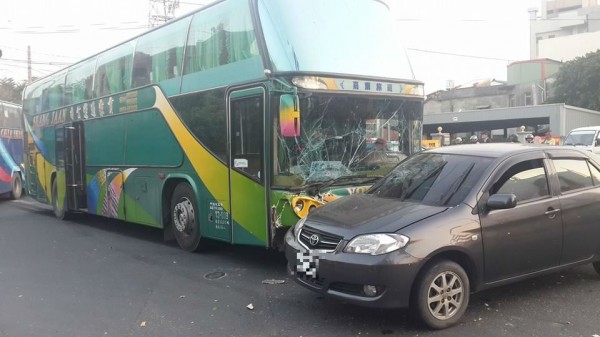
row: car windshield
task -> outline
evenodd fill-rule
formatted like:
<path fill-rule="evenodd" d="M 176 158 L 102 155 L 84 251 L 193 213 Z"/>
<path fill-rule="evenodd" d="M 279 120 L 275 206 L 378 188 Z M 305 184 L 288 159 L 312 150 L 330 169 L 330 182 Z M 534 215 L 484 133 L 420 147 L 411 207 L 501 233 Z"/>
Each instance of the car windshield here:
<path fill-rule="evenodd" d="M 571 132 L 567 137 L 564 142 L 564 145 L 592 145 L 593 140 L 595 132 L 596 131 L 577 131 L 575 132 Z"/>
<path fill-rule="evenodd" d="M 454 205 L 463 201 L 483 172 L 491 164 L 492 158 L 450 154 L 445 154 L 422 152 L 411 157 L 399 165 L 369 190 L 367 193 L 386 198 L 395 198 L 419 202 L 430 205 Z"/>

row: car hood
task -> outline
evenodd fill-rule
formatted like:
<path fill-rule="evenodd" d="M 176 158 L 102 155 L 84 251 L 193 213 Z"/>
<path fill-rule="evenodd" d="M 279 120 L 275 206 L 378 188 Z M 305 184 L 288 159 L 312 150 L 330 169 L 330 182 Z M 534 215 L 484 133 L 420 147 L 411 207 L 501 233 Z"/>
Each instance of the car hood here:
<path fill-rule="evenodd" d="M 395 232 L 418 221 L 445 211 L 448 207 L 426 205 L 412 201 L 395 199 L 382 198 L 366 194 L 357 194 L 342 198 L 312 211 L 305 222 L 307 226 L 349 239 L 359 234 L 368 233 Z"/>

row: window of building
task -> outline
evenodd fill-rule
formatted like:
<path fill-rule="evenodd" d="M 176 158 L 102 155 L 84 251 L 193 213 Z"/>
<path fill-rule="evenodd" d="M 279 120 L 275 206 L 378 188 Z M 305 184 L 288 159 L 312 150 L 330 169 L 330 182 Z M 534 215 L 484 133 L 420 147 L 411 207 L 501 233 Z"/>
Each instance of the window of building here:
<path fill-rule="evenodd" d="M 533 105 L 533 100 L 532 93 L 530 92 L 526 92 L 524 95 L 525 101 L 525 105 L 528 106 Z"/>
<path fill-rule="evenodd" d="M 509 100 L 508 105 L 510 107 L 515 107 L 516 105 L 516 98 L 514 94 L 510 94 L 509 96 Z"/>

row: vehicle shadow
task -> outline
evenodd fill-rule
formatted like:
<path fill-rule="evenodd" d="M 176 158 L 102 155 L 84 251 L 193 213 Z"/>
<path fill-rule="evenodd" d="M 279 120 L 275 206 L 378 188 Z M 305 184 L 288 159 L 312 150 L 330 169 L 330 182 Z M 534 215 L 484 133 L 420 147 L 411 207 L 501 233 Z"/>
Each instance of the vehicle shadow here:
<path fill-rule="evenodd" d="M 568 326 L 572 324 L 565 317 L 565 312 L 572 311 L 573 298 L 588 298 L 595 290 L 600 282 L 600 278 L 589 264 L 557 273 L 538 277 L 472 294 L 466 313 L 455 328 L 437 331 L 433 331 L 423 327 L 414 319 L 408 309 L 374 309 L 355 306 L 316 296 L 323 309 L 314 309 L 315 316 L 331 312 L 336 312 L 335 320 L 346 320 L 363 332 L 378 333 L 382 335 L 457 336 L 457 331 L 466 336 L 478 336 L 482 334 L 489 336 L 514 335 L 519 332 L 511 331 L 516 326 L 525 329 L 527 324 L 547 325 L 551 327 Z M 527 322 L 527 318 L 534 318 L 534 322 Z M 373 331 L 373 327 L 380 327 L 377 331 Z M 527 330 L 519 330 L 521 334 Z"/>
<path fill-rule="evenodd" d="M 90 214 L 82 213 L 71 213 L 69 218 L 60 222 L 66 225 L 71 225 L 97 231 L 112 233 L 128 239 L 134 239 L 157 244 L 164 248 L 171 249 L 178 253 L 187 254 L 179 248 L 174 238 L 165 238 L 165 234 L 163 229 Z M 271 264 L 285 269 L 285 257 L 283 253 L 275 250 L 262 247 L 245 246 L 216 241 L 208 239 L 202 239 L 199 250 L 193 254 L 209 257 L 213 255 L 235 260 L 242 259 L 251 266 L 261 267 Z M 54 213 L 51 206 L 38 203 L 30 198 L 26 198 L 16 201 L 11 201 L 13 206 L 27 212 L 49 217 L 55 221 Z"/>

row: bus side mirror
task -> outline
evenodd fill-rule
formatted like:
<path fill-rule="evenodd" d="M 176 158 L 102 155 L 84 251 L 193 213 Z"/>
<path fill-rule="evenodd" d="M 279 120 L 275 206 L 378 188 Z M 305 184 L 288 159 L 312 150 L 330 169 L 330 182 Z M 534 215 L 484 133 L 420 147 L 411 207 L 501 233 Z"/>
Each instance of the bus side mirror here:
<path fill-rule="evenodd" d="M 281 133 L 282 137 L 296 137 L 300 136 L 300 116 L 299 99 L 297 95 L 285 94 L 280 96 L 279 114 L 279 118 Z"/>

